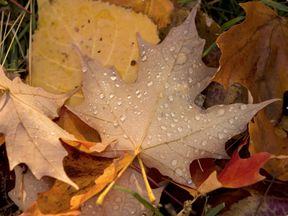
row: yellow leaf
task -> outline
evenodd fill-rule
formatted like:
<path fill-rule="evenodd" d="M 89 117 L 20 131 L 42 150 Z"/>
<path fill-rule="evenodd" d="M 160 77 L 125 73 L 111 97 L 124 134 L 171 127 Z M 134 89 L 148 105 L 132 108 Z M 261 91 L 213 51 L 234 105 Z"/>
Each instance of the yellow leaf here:
<path fill-rule="evenodd" d="M 75 44 L 83 50 L 85 54 L 97 61 L 106 66 L 113 66 L 124 80 L 128 82 L 132 82 L 136 79 L 139 64 L 139 60 L 137 34 L 150 43 L 157 44 L 159 40 L 157 34 L 157 29 L 154 23 L 147 17 L 141 14 L 137 14 L 133 11 L 98 1 L 89 1 L 85 0 L 81 1 L 69 0 L 58 1 L 38 0 L 39 14 L 38 29 L 33 36 L 32 57 L 33 85 L 41 87 L 48 91 L 53 93 L 66 92 L 71 89 L 80 84 L 82 78 L 81 65 L 78 57 L 68 42 Z M 80 104 L 82 96 L 78 94 L 73 100 L 76 104 Z"/>

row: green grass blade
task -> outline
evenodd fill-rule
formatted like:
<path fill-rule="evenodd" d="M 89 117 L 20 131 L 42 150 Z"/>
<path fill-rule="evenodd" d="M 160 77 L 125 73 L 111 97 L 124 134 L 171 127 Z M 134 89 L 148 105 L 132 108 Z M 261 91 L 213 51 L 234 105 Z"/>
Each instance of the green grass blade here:
<path fill-rule="evenodd" d="M 202 58 L 206 56 L 208 54 L 209 54 L 210 51 L 214 49 L 217 45 L 216 46 L 216 42 L 214 42 L 210 47 L 206 49 L 204 53 L 202 54 Z"/>
<path fill-rule="evenodd" d="M 243 20 L 244 18 L 245 20 L 245 16 L 240 16 L 235 18 L 231 20 L 229 20 L 229 21 L 225 23 L 221 26 L 222 30 L 224 30 L 224 31 L 235 25 L 237 23 Z"/>
<path fill-rule="evenodd" d="M 271 0 L 262 0 L 260 1 L 272 7 L 279 9 L 279 10 L 288 12 L 288 7 L 284 5 L 278 3 Z"/>
<path fill-rule="evenodd" d="M 159 210 L 152 206 L 149 202 L 144 199 L 136 192 L 132 190 L 125 188 L 115 185 L 113 185 L 113 188 L 126 192 L 130 194 L 135 198 L 147 208 L 152 211 L 157 215 L 162 216 L 164 216 Z"/>
<path fill-rule="evenodd" d="M 205 216 L 213 216 L 217 215 L 219 211 L 225 207 L 225 203 L 222 203 L 218 205 L 210 210 Z"/>

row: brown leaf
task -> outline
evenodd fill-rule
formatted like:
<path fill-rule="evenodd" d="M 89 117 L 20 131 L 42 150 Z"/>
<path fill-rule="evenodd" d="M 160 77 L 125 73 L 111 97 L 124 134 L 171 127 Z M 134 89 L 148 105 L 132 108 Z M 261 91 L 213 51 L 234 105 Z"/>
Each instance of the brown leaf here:
<path fill-rule="evenodd" d="M 170 19 L 169 16 L 171 12 L 174 8 L 173 4 L 168 0 L 148 0 L 144 1 L 130 0 L 103 0 L 103 2 L 108 2 L 119 6 L 123 6 L 128 8 L 132 7 L 135 12 L 142 12 L 143 14 L 147 14 L 148 17 L 153 18 L 154 22 L 158 25 L 158 29 L 160 29 L 166 26 L 166 24 L 170 23 Z"/>
<path fill-rule="evenodd" d="M 140 51 L 140 69 L 136 82 L 129 84 L 123 82 L 114 69 L 104 67 L 90 58 L 74 46 L 80 57 L 83 70 L 83 91 L 85 99 L 81 106 L 68 108 L 80 118 L 98 131 L 104 144 L 116 139 L 119 141 L 113 146 L 109 146 L 102 155 L 112 157 L 126 150 L 132 153 L 136 148 L 140 148 L 141 152 L 140 156 L 148 167 L 155 167 L 164 175 L 169 176 L 176 182 L 193 186 L 189 171 L 189 164 L 194 160 L 200 158 L 228 158 L 224 148 L 224 143 L 234 135 L 239 133 L 246 129 L 246 125 L 258 110 L 273 101 L 269 101 L 256 105 L 236 104 L 225 106 L 217 106 L 204 110 L 194 104 L 195 97 L 209 84 L 209 79 L 215 74 L 215 69 L 209 68 L 202 63 L 201 58 L 204 42 L 197 34 L 194 21 L 197 9 L 195 7 L 185 22 L 179 27 L 172 29 L 164 41 L 159 45 L 149 44 L 139 37 Z"/>
<path fill-rule="evenodd" d="M 212 80 L 221 83 L 226 89 L 234 82 L 238 82 L 250 90 L 255 102 L 259 102 L 274 98 L 282 98 L 285 91 L 288 91 L 288 68 L 286 63 L 288 54 L 287 44 L 288 30 L 287 25 L 288 23 L 287 18 L 281 17 L 273 10 L 268 6 L 261 2 L 249 2 L 241 5 L 246 12 L 246 20 L 242 23 L 233 27 L 218 38 L 217 43 L 223 53 L 220 59 L 220 68 Z M 282 106 L 281 102 L 271 104 L 265 111 L 270 120 L 275 120 L 279 122 L 282 111 Z"/>
<path fill-rule="evenodd" d="M 115 67 L 122 78 L 128 82 L 132 82 L 136 79 L 139 63 L 137 33 L 146 40 L 153 44 L 157 44 L 159 40 L 155 24 L 147 17 L 142 14 L 137 14 L 131 10 L 126 9 L 98 1 L 92 1 L 84 0 L 80 1 L 70 0 L 57 1 L 39 0 L 38 2 L 39 12 L 38 28 L 33 37 L 32 61 L 33 79 L 33 85 L 41 87 L 50 92 L 57 93 L 66 92 L 79 84 L 82 78 L 81 67 L 79 59 L 68 42 L 74 43 L 82 49 L 87 55 L 106 66 L 111 66 Z M 71 103 L 79 105 L 82 101 L 82 95 L 78 94 L 73 98 Z"/>
<path fill-rule="evenodd" d="M 271 154 L 278 155 L 288 155 L 288 150 L 287 146 L 288 138 L 280 138 L 274 131 L 272 123 L 268 119 L 263 111 L 260 111 L 254 118 L 254 123 L 252 122 L 249 123 L 249 131 L 251 139 L 250 141 L 249 150 L 252 155 L 261 152 L 267 152 Z M 288 181 L 288 160 L 282 160 L 272 159 L 266 163 L 263 167 L 267 172 L 274 176 L 283 181 Z"/>
<path fill-rule="evenodd" d="M 55 124 L 49 117 L 58 117 L 57 110 L 63 105 L 66 99 L 79 89 L 77 88 L 65 94 L 57 95 L 45 92 L 44 89 L 32 87 L 22 83 L 21 79 L 17 77 L 12 81 L 6 77 L 2 69 L 0 69 L 0 88 L 5 90 L 5 94 L 1 97 L 0 102 L 1 111 L 0 114 L 1 121 L 0 126 L 0 130 L 5 136 L 7 153 L 9 161 L 9 165 L 11 170 L 19 163 L 25 163 L 31 170 L 38 180 L 44 176 L 50 176 L 59 179 L 78 188 L 68 177 L 64 171 L 62 163 L 63 158 L 68 154 L 60 143 L 59 138 L 72 140 L 76 140 L 74 136 L 68 133 Z"/>

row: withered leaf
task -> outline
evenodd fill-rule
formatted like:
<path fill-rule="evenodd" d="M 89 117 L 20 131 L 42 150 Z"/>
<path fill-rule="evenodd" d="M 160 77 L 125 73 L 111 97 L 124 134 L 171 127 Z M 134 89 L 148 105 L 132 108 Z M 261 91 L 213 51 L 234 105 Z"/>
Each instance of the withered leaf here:
<path fill-rule="evenodd" d="M 215 74 L 215 69 L 206 67 L 201 60 L 201 56 L 204 44 L 204 40 L 199 37 L 196 30 L 194 20 L 197 9 L 195 6 L 187 19 L 181 26 L 172 29 L 164 41 L 158 45 L 149 44 L 139 37 L 140 67 L 136 82 L 128 84 L 121 80 L 114 68 L 106 68 L 84 54 L 75 46 L 81 60 L 83 75 L 83 91 L 85 98 L 84 102 L 78 107 L 69 107 L 69 109 L 81 118 L 85 122 L 98 131 L 104 143 L 109 143 L 117 138 L 118 143 L 107 148 L 101 155 L 106 156 L 114 156 L 125 150 L 133 152 L 137 148 L 141 149 L 140 155 L 147 167 L 155 167 L 164 175 L 171 177 L 177 182 L 193 186 L 189 171 L 189 163 L 198 158 L 228 158 L 223 145 L 227 140 L 246 129 L 246 125 L 258 110 L 269 104 L 273 100 L 253 105 L 239 104 L 214 106 L 206 110 L 202 109 L 194 104 L 195 97 L 209 84 L 209 79 Z"/>

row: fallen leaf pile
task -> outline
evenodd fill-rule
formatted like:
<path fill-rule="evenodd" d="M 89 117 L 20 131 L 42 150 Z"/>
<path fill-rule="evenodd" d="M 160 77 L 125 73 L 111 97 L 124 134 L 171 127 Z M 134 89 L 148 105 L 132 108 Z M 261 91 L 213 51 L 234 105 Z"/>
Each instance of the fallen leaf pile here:
<path fill-rule="evenodd" d="M 196 3 L 187 19 L 179 26 L 171 29 L 165 39 L 159 44 L 155 25 L 144 15 L 125 8 L 102 2 L 65 0 L 60 2 L 56 1 L 39 0 L 39 17 L 38 28 L 33 37 L 33 85 L 54 92 L 73 91 L 57 95 L 45 91 L 41 88 L 28 86 L 19 79 L 9 80 L 1 69 L 0 74 L 0 89 L 5 92 L 0 100 L 0 130 L 5 136 L 7 153 L 11 170 L 20 163 L 25 163 L 31 171 L 24 175 L 25 181 L 38 182 L 35 191 L 39 192 L 37 200 L 27 187 L 20 191 L 20 171 L 17 167 L 17 187 L 9 194 L 15 198 L 20 192 L 24 197 L 21 204 L 24 216 L 42 215 L 149 215 L 154 214 L 130 194 L 114 189 L 109 191 L 101 207 L 94 204 L 107 184 L 114 184 L 135 191 L 148 201 L 148 196 L 142 176 L 129 166 L 137 158 L 149 168 L 156 168 L 161 174 L 189 192 L 196 198 L 222 187 L 237 188 L 250 185 L 265 179 L 259 172 L 261 166 L 281 180 L 287 180 L 287 173 L 286 158 L 286 139 L 278 138 L 263 110 L 249 123 L 258 111 L 270 104 L 279 108 L 279 99 L 286 89 L 270 85 L 272 93 L 268 96 L 265 88 L 270 82 L 276 85 L 279 79 L 285 82 L 287 77 L 285 62 L 285 49 L 279 49 L 278 38 L 282 37 L 277 29 L 271 33 L 276 44 L 269 45 L 265 38 L 257 38 L 274 26 L 280 26 L 286 24 L 286 19 L 279 18 L 277 14 L 262 3 L 254 2 L 242 4 L 248 15 L 245 22 L 222 34 L 217 41 L 222 52 L 219 70 L 207 67 L 201 60 L 205 41 L 199 37 L 194 21 L 200 2 Z M 234 82 L 240 82 L 250 90 L 257 104 L 248 104 L 240 103 L 225 105 L 217 105 L 204 109 L 195 104 L 197 97 L 210 83 L 213 76 L 213 80 L 218 81 L 226 87 Z M 204 164 L 205 171 L 196 168 L 190 172 L 190 164 L 200 159 L 230 159 L 225 149 L 225 143 L 234 136 L 246 130 L 248 122 L 251 138 L 249 149 L 252 155 L 248 158 L 240 158 L 240 151 L 246 143 L 247 139 L 235 150 L 230 161 L 222 169 L 211 160 Z M 131 7 L 137 12 L 142 11 L 152 17 L 159 29 L 169 23 L 168 15 L 173 9 L 171 1 L 152 1 L 146 2 L 116 1 L 126 7 Z M 57 110 L 81 87 L 83 99 L 78 95 L 73 104 L 78 106 L 64 105 L 60 118 L 54 122 L 50 119 L 58 116 Z M 158 204 L 164 187 L 153 189 Z M 40 180 L 43 176 L 49 176 L 48 185 L 54 184 L 46 193 L 42 188 L 47 188 L 47 183 Z M 277 81 L 270 79 L 277 70 Z M 277 140 L 279 146 L 275 147 L 270 140 Z M 34 201 L 25 203 L 25 196 Z M 282 51 L 277 55 L 275 49 Z M 259 6 L 262 12 L 255 10 Z"/>

